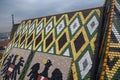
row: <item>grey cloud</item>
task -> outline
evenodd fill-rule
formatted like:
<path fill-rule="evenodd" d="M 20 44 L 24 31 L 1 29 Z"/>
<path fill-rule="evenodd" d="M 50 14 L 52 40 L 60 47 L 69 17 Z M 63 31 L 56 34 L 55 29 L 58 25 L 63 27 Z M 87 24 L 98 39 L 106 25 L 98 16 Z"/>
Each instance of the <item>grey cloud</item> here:
<path fill-rule="evenodd" d="M 7 0 L 1 0 L 0 3 L 0 11 L 1 9 L 0 14 L 0 32 L 8 31 L 12 30 L 10 29 L 11 27 L 11 14 L 14 14 L 15 16 L 15 22 L 17 23 L 23 20 L 24 19 L 34 18 L 37 17 L 44 16 L 48 15 L 61 13 L 66 12 L 77 10 L 88 8 L 90 8 L 103 5 L 105 0 L 91 0 L 93 1 L 89 0 L 70 0 L 72 1 L 68 0 L 9 0 L 11 1 Z"/>

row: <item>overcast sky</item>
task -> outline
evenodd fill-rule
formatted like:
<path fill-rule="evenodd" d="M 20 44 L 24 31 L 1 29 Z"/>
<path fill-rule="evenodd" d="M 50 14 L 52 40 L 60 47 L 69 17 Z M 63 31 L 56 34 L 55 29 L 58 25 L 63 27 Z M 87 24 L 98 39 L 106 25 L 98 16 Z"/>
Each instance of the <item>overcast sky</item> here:
<path fill-rule="evenodd" d="M 54 14 L 56 14 L 66 12 L 78 10 L 89 8 L 91 8 L 101 6 L 103 5 L 105 0 L 0 0 L 0 33 L 3 32 L 10 32 L 11 30 L 12 23 L 11 20 L 11 14 L 14 14 L 15 22 L 16 23 L 20 22 L 25 19 L 33 18 L 43 16 Z"/>

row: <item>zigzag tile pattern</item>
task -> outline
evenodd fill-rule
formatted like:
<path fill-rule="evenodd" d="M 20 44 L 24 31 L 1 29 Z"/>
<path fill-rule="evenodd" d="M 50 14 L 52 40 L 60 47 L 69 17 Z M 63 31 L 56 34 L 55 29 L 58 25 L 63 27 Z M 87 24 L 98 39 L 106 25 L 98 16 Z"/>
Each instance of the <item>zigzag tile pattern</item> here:
<path fill-rule="evenodd" d="M 90 77 L 90 71 L 93 63 L 92 62 L 94 54 L 98 54 L 95 51 L 97 43 L 95 43 L 98 37 L 96 36 L 98 35 L 100 30 L 97 29 L 101 27 L 100 24 L 101 13 L 102 7 L 100 8 L 91 9 L 87 10 L 79 11 L 68 13 L 61 14 L 57 15 L 49 16 L 41 18 L 38 18 L 30 20 L 26 20 L 22 22 L 21 23 L 15 34 L 13 39 L 8 46 L 8 47 L 5 52 L 6 54 L 3 56 L 5 57 L 7 56 L 13 47 L 24 49 L 32 50 L 40 52 L 44 52 L 49 54 L 53 54 L 57 55 L 66 56 L 73 58 L 72 69 L 73 80 L 89 79 Z M 1 62 L 2 63 L 4 59 L 4 57 Z"/>
<path fill-rule="evenodd" d="M 105 80 L 119 80 L 120 78 L 119 74 L 120 76 L 120 28 L 119 23 L 120 25 L 119 20 L 120 20 L 119 16 L 120 12 L 119 14 L 119 9 L 120 5 L 119 4 L 119 0 L 115 0 L 115 5 L 114 14 L 115 12 L 114 17 L 112 23 L 113 21 L 112 26 L 112 31 L 110 37 L 110 42 L 109 46 L 108 55 L 106 59 L 106 61 L 107 65 L 106 63 L 105 75 L 104 76 Z M 114 3 L 114 0 L 113 1 Z"/>
<path fill-rule="evenodd" d="M 118 25 L 116 25 L 115 21 L 113 24 L 111 37 L 110 46 L 108 54 L 107 63 L 107 67 L 105 71 L 106 75 L 105 78 L 108 80 L 116 80 L 120 79 L 120 75 L 119 77 L 120 71 L 120 28 L 119 30 L 120 26 Z"/>

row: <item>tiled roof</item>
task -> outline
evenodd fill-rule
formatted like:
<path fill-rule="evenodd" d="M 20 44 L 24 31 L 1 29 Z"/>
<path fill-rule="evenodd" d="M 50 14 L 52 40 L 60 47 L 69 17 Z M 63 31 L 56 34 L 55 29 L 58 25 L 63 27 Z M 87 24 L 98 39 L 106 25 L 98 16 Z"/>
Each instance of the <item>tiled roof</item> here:
<path fill-rule="evenodd" d="M 0 41 L 0 46 L 7 46 L 9 42 L 9 40 L 4 40 L 6 41 Z"/>

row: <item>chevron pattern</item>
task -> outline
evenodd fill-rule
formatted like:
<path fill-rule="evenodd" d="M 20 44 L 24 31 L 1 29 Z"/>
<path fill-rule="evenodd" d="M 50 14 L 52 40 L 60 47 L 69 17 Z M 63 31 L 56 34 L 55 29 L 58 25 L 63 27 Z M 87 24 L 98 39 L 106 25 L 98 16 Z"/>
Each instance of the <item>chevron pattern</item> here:
<path fill-rule="evenodd" d="M 105 72 L 106 74 L 105 78 L 108 80 L 110 79 L 111 80 L 118 80 L 120 78 L 119 73 L 120 75 L 120 35 L 119 26 L 114 23 L 113 24 L 112 31 L 110 45 L 108 57 L 107 62 L 107 67 Z"/>

